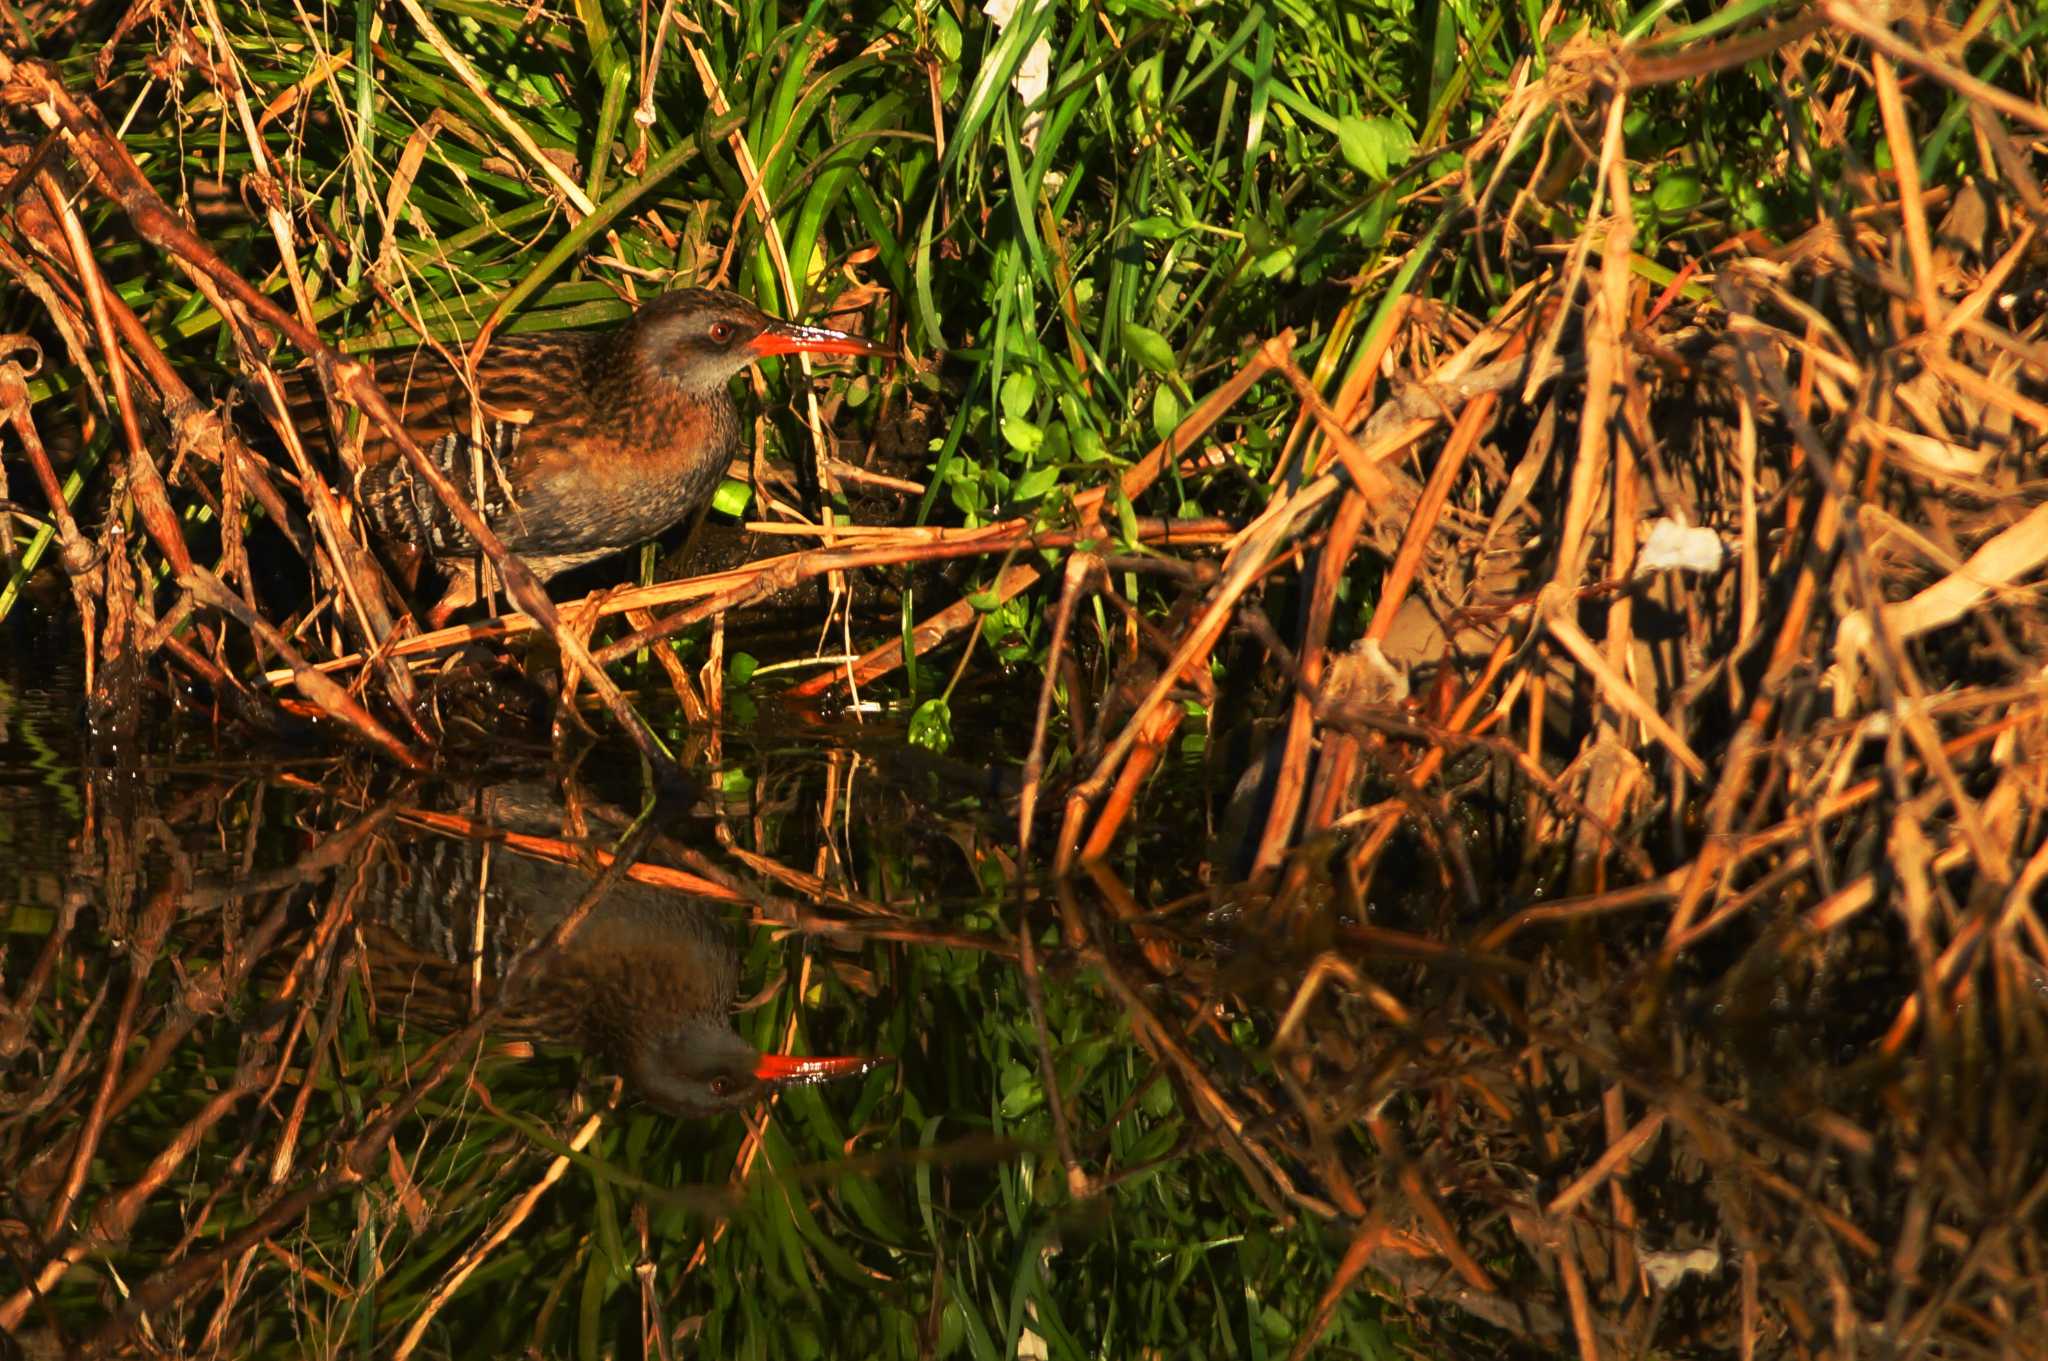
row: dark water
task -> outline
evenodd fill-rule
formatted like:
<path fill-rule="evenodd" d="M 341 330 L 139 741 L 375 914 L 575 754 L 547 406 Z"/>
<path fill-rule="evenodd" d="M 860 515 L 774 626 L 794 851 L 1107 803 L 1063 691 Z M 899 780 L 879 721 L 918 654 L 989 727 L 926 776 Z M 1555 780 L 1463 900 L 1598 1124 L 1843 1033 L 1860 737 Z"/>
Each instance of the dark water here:
<path fill-rule="evenodd" d="M 2027 1317 L 2028 1276 L 1970 1272 L 1962 1256 L 2044 1181 L 2036 971 L 1989 1010 L 1963 994 L 1925 1043 L 1911 1043 L 1919 986 L 1896 916 L 1875 914 L 1808 950 L 1798 896 L 1767 897 L 1665 973 L 1655 967 L 1667 899 L 1648 896 L 1541 925 L 1506 895 L 1484 853 L 1514 831 L 1487 813 L 1485 762 L 1454 770 L 1471 833 L 1451 860 L 1452 820 L 1389 844 L 1374 902 L 1315 881 L 1285 906 L 1218 880 L 1216 789 L 1192 750 L 1164 769 L 1114 857 L 1065 882 L 1017 859 L 1016 795 L 1030 680 L 955 695 L 952 753 L 915 748 L 902 713 L 839 717 L 738 694 L 720 733 L 686 732 L 648 695 L 691 779 L 651 790 L 631 750 L 525 726 L 535 695 L 470 679 L 435 692 L 479 736 L 417 778 L 314 729 L 217 728 L 211 709 L 145 694 L 146 721 L 119 735 L 87 726 L 74 637 L 24 616 L 6 624 L 0 690 L 0 1355 L 767 1357 L 1283 1356 L 1316 1329 L 1327 1355 L 1566 1355 L 1577 1349 L 1570 1298 L 1549 1266 L 1564 1214 L 1599 1292 L 1601 1353 L 1736 1354 L 1748 1289 L 1799 1302 L 1847 1289 L 1864 1312 L 1977 1291 L 1958 1356 L 2015 1354 L 1971 1319 Z M 1927 1230 L 1907 1285 L 1887 1244 Z M 1628 1200 L 1571 1190 L 1619 1168 Z"/>
<path fill-rule="evenodd" d="M 47 933 L 51 914 L 62 904 L 69 868 L 69 846 L 85 812 L 78 768 L 83 737 L 82 676 L 73 648 L 64 649 L 53 627 L 29 621 L 17 623 L 0 640 L 0 888 L 11 911 L 5 919 L 9 935 Z"/>
<path fill-rule="evenodd" d="M 0 849 L 6 930 L 15 956 L 60 938 L 82 973 L 115 968 L 140 933 L 153 949 L 234 955 L 253 928 L 268 948 L 328 929 L 335 904 L 380 986 L 387 961 L 411 960 L 410 1001 L 452 1030 L 498 1003 L 490 1030 L 583 1049 L 601 1070 L 631 1074 L 633 1094 L 696 1115 L 750 1105 L 772 1089 L 720 1080 L 721 1099 L 679 1099 L 648 1056 L 649 1035 L 685 1029 L 738 1065 L 755 1050 L 730 1029 L 745 955 L 751 997 L 775 938 L 793 940 L 792 955 L 857 954 L 868 929 L 1009 949 L 994 930 L 1002 894 L 1015 887 L 986 857 L 1014 827 L 1014 777 L 905 746 L 900 719 L 831 724 L 767 717 L 743 695 L 734 707 L 752 721 L 717 736 L 684 735 L 685 785 L 655 790 L 628 749 L 585 744 L 548 760 L 544 733 L 508 731 L 502 744 L 454 753 L 448 775 L 407 779 L 340 745 L 219 735 L 189 712 L 117 739 L 90 726 L 79 659 L 56 631 L 26 620 L 0 674 Z M 500 998 L 504 976 L 530 954 L 531 975 Z M 629 841 L 631 868 L 607 879 L 602 868 Z M 674 1013 L 659 1023 L 624 1014 L 650 1002 Z M 560 943 L 546 939 L 586 897 L 591 900 Z M 230 959 L 261 998 L 262 970 Z M 950 918 L 990 931 L 986 939 L 939 923 Z"/>
<path fill-rule="evenodd" d="M 1060 946 L 1041 888 L 1015 864 L 1015 696 L 959 696 L 973 761 L 908 746 L 900 715 L 836 721 L 742 700 L 718 739 L 680 733 L 689 787 L 649 791 L 629 750 L 560 746 L 529 730 L 457 755 L 447 776 L 403 778 L 372 757 L 301 733 L 221 736 L 206 713 L 147 696 L 151 719 L 119 742 L 87 726 L 74 640 L 22 618 L 0 665 L 0 971 L 8 1003 L 0 1053 L 0 1235 L 16 1248 L 0 1321 L 32 1354 L 125 1353 L 153 1338 L 215 1354 L 656 1355 L 682 1344 L 742 1345 L 761 1355 L 832 1355 L 819 1322 L 839 1306 L 860 1308 L 869 1340 L 960 1339 L 1007 1329 L 1016 1280 L 1007 1266 L 966 1289 L 978 1254 L 1043 1255 L 1052 1221 L 1030 1207 L 1051 1185 L 1038 1023 L 1016 967 L 1018 902 L 1040 902 L 1048 951 Z M 1156 1158 L 1181 1140 L 1171 1090 L 1133 1056 L 1117 1013 L 1056 960 L 1044 982 L 1047 1033 L 1126 1115 L 1112 1138 L 1133 1155 Z M 631 856 L 631 873 L 604 878 L 614 850 Z"/>

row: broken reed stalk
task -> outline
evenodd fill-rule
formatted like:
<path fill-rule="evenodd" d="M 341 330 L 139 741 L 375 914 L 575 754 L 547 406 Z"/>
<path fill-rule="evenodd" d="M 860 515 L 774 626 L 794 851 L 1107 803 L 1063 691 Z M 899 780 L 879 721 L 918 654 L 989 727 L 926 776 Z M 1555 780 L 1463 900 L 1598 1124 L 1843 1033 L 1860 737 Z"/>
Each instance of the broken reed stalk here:
<path fill-rule="evenodd" d="M 598 591 L 562 610 L 594 609 L 600 616 L 646 614 L 634 632 L 596 654 L 602 663 L 614 662 L 711 616 L 744 607 L 830 573 L 868 567 L 905 566 L 963 557 L 1063 548 L 1101 539 L 1102 531 L 1039 528 L 1021 520 L 976 528 L 899 534 L 878 527 L 838 526 L 835 532 L 853 541 L 846 547 L 810 550 L 758 560 L 725 571 L 651 585 Z M 469 625 L 453 626 L 403 640 L 387 650 L 393 658 L 419 657 L 471 642 L 519 636 L 541 627 L 530 615 L 512 614 Z M 1177 520 L 1142 517 L 1136 522 L 1139 542 L 1154 547 L 1209 546 L 1226 538 L 1232 527 L 1219 519 Z M 967 621 L 949 610 L 920 625 L 920 641 L 938 641 Z M 884 674 L 899 663 L 882 660 L 893 655 L 886 646 L 855 663 L 854 674 L 860 682 Z M 792 688 L 798 698 L 815 694 L 847 679 L 844 669 Z M 347 654 L 320 664 L 328 672 L 361 665 L 360 654 Z M 664 618 L 652 615 L 653 608 L 696 601 L 689 609 Z M 291 678 L 286 671 L 266 672 L 265 681 L 280 685 Z"/>

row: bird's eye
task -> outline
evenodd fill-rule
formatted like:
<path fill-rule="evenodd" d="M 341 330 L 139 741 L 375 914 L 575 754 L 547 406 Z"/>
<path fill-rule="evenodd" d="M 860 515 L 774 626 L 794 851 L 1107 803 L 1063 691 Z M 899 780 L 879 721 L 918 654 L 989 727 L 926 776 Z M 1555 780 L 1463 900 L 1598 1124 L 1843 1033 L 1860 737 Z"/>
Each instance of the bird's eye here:
<path fill-rule="evenodd" d="M 736 329 L 733 323 L 721 320 L 713 322 L 708 329 L 708 336 L 714 343 L 721 344 L 728 343 L 734 336 Z"/>
<path fill-rule="evenodd" d="M 731 1077 L 723 1076 L 712 1078 L 708 1084 L 708 1089 L 712 1097 L 721 1099 L 731 1094 L 735 1089 L 736 1085 Z"/>

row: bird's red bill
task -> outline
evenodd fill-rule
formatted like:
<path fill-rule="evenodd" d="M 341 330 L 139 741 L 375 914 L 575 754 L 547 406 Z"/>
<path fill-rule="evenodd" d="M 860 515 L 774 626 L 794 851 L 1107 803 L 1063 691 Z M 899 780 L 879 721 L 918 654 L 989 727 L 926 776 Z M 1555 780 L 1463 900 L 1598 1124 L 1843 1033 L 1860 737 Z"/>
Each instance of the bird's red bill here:
<path fill-rule="evenodd" d="M 824 328 L 776 322 L 763 329 L 748 345 L 754 354 L 762 357 L 798 353 L 853 355 L 876 355 L 886 353 L 886 348 L 862 337 Z"/>
<path fill-rule="evenodd" d="M 778 1085 L 803 1085 L 862 1075 L 878 1065 L 882 1060 L 866 1056 L 820 1057 L 762 1054 L 753 1073 L 757 1079 Z"/>

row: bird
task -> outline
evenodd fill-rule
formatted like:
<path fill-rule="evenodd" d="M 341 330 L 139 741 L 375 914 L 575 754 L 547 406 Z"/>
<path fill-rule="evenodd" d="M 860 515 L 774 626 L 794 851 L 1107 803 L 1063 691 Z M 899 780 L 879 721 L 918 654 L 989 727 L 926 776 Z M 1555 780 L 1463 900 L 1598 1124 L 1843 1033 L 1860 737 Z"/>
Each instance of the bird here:
<path fill-rule="evenodd" d="M 734 1031 L 730 1017 L 740 979 L 735 936 L 707 899 L 628 879 L 616 882 L 556 953 L 540 958 L 508 997 L 496 1035 L 574 1045 L 620 1072 L 638 1098 L 673 1115 L 701 1119 L 757 1103 L 786 1087 L 860 1076 L 881 1062 L 868 1056 L 816 1057 L 761 1053 Z M 435 1027 L 456 1028 L 467 1019 L 472 965 L 482 978 L 484 1002 L 498 999 L 512 962 L 543 941 L 593 884 L 590 872 L 489 843 L 504 831 L 559 837 L 564 805 L 536 781 L 513 781 L 485 788 L 475 802 L 489 831 L 470 838 L 431 834 L 371 846 L 364 901 L 369 975 L 381 1007 Z M 479 944 L 472 926 L 481 901 L 485 930 Z M 593 823 L 605 821 L 602 809 L 585 809 Z"/>
<path fill-rule="evenodd" d="M 426 347 L 371 363 L 372 378 L 426 458 L 472 498 L 486 524 L 543 580 L 644 542 L 689 516 L 709 498 L 743 440 L 730 380 L 760 359 L 781 355 L 884 355 L 887 348 L 854 334 L 779 320 L 731 292 L 686 287 L 653 297 L 616 328 L 494 338 L 475 367 L 472 385 Z M 427 617 L 435 629 L 478 598 L 477 546 L 382 428 L 367 421 L 354 495 L 370 529 L 409 580 L 428 562 L 447 576 L 446 592 Z M 309 368 L 286 375 L 287 419 L 300 431 L 322 429 L 323 398 Z"/>

